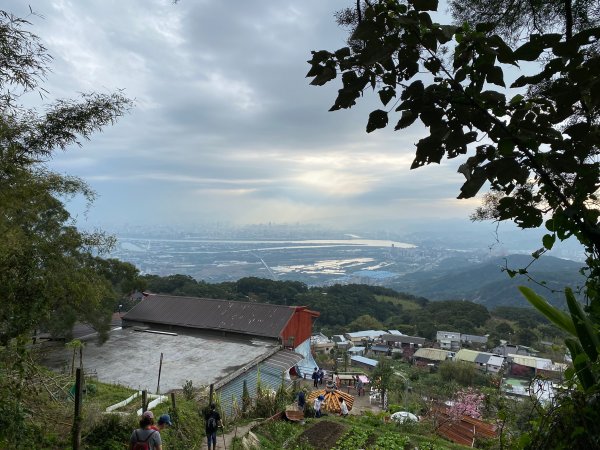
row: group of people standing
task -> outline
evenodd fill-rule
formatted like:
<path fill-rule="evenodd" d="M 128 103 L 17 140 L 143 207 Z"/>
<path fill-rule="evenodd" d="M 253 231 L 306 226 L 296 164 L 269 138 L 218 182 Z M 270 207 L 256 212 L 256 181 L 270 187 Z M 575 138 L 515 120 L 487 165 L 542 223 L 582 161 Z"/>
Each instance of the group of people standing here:
<path fill-rule="evenodd" d="M 152 411 L 147 411 L 142 414 L 139 428 L 133 431 L 130 440 L 129 450 L 162 450 L 162 441 L 160 432 L 169 426 L 173 426 L 170 416 L 166 414 L 161 415 L 155 425 L 154 415 Z M 205 428 L 208 444 L 208 450 L 216 450 L 217 434 L 218 427 L 222 427 L 220 415 L 216 409 L 216 405 L 212 402 L 203 414 L 205 421 Z"/>
<path fill-rule="evenodd" d="M 324 378 L 325 374 L 323 370 L 321 369 L 317 369 L 315 366 L 312 376 L 313 383 L 313 387 L 318 387 L 318 385 L 322 385 L 323 383 Z"/>
<path fill-rule="evenodd" d="M 321 408 L 325 398 L 323 395 L 319 395 L 314 401 L 313 406 L 315 413 L 315 417 L 318 418 L 322 417 Z M 345 417 L 350 413 L 343 397 L 339 397 L 340 411 L 339 415 Z"/>

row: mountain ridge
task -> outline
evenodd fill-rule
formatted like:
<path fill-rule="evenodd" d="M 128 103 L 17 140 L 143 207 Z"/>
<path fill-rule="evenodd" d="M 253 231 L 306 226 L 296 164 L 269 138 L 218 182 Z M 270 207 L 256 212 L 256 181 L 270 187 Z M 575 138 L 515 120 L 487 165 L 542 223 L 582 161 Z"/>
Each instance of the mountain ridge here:
<path fill-rule="evenodd" d="M 468 263 L 463 260 L 454 262 L 452 257 L 444 260 L 435 268 L 407 274 L 394 281 L 389 287 L 393 289 L 425 297 L 431 301 L 456 299 L 469 300 L 483 305 L 491 309 L 498 306 L 529 306 L 526 301 L 516 288 L 523 285 L 530 287 L 540 295 L 544 297 L 552 304 L 560 307 L 564 306 L 564 296 L 562 292 L 567 285 L 575 289 L 584 285 L 585 277 L 579 272 L 583 265 L 582 263 L 550 256 L 541 256 L 530 265 L 533 259 L 530 255 L 514 254 L 503 257 L 495 257 L 480 263 Z M 504 269 L 517 270 L 529 266 L 527 272 L 530 278 L 524 275 L 517 275 L 512 279 Z"/>

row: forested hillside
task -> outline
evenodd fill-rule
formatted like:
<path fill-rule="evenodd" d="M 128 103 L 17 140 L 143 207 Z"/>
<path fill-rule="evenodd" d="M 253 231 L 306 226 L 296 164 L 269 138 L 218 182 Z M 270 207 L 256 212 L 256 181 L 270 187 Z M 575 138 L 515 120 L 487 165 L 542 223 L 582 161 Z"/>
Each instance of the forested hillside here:
<path fill-rule="evenodd" d="M 140 278 L 140 284 L 151 292 L 156 293 L 261 302 L 284 305 L 303 305 L 320 312 L 320 316 L 315 323 L 315 330 L 319 330 L 328 335 L 365 329 L 397 329 L 406 334 L 413 334 L 433 339 L 437 330 L 456 331 L 473 334 L 489 334 L 493 340 L 510 337 L 527 345 L 539 339 L 551 339 L 546 329 L 541 328 L 538 334 L 519 335 L 520 331 L 546 326 L 547 321 L 533 309 L 527 308 L 503 307 L 491 312 L 483 305 L 461 300 L 430 301 L 425 298 L 397 292 L 391 289 L 365 285 L 337 285 L 329 287 L 308 287 L 301 282 L 277 281 L 259 278 L 244 278 L 237 281 L 214 284 L 199 282 L 188 276 L 175 275 L 166 277 L 146 276 Z M 508 329 L 504 326 L 496 329 L 501 324 L 508 324 Z"/>
<path fill-rule="evenodd" d="M 463 264 L 457 265 L 450 261 L 444 261 L 433 270 L 423 271 L 407 274 L 391 286 L 395 289 L 408 292 L 434 300 L 465 299 L 493 308 L 500 306 L 529 306 L 517 289 L 519 285 L 527 285 L 546 298 L 556 306 L 564 306 L 564 296 L 562 292 L 565 286 L 584 286 L 585 279 L 579 272 L 583 263 L 546 256 L 535 261 L 528 270 L 528 274 L 535 282 L 521 275 L 510 278 L 502 268 L 518 271 L 531 263 L 532 257 L 528 255 L 511 255 L 503 258 L 496 258 L 484 263 Z M 534 282 L 542 283 L 545 287 L 539 286 Z"/>

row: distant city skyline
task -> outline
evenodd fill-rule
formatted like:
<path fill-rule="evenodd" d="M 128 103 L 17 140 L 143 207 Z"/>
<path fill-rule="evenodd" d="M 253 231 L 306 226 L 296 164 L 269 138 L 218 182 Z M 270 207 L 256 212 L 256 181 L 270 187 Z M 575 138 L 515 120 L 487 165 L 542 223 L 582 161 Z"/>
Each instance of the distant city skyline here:
<path fill-rule="evenodd" d="M 133 111 L 79 148 L 54 155 L 50 168 L 85 179 L 99 195 L 97 201 L 85 215 L 82 200 L 73 200 L 69 206 L 79 223 L 90 226 L 106 223 L 169 224 L 178 225 L 221 221 L 234 224 L 277 222 L 319 223 L 330 226 L 387 227 L 444 219 L 466 219 L 478 200 L 456 201 L 463 176 L 455 172 L 459 159 L 410 172 L 415 143 L 424 131 L 419 125 L 398 133 L 389 129 L 366 135 L 365 128 L 368 113 L 375 105 L 368 99 L 354 110 L 328 113 L 336 94 L 337 86 L 311 87 L 306 76 L 310 51 L 343 47 L 347 32 L 336 25 L 333 12 L 351 4 L 348 0 L 292 2 L 228 2 L 184 0 L 174 4 L 169 0 L 140 1 L 88 0 L 84 2 L 41 0 L 31 4 L 35 15 L 30 15 L 28 3 L 9 0 L 4 9 L 27 19 L 54 59 L 44 88 L 48 90 L 45 102 L 92 90 L 106 92 L 121 89 L 136 102 Z M 32 105 L 41 105 L 35 92 L 25 100 Z"/>

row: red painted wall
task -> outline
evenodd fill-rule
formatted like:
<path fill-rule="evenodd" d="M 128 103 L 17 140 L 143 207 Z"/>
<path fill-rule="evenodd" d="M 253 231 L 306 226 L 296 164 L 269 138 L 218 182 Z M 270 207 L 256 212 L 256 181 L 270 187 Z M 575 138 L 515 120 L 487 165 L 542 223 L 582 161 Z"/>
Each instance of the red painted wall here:
<path fill-rule="evenodd" d="M 304 307 L 297 307 L 295 312 L 282 332 L 281 336 L 283 343 L 285 346 L 289 345 L 289 339 L 294 336 L 294 347 L 299 345 L 303 342 L 311 337 L 313 320 L 321 314 L 317 312 L 309 310 Z"/>

